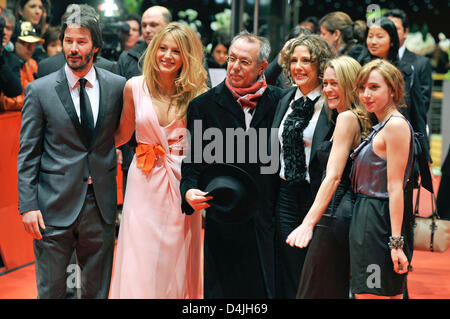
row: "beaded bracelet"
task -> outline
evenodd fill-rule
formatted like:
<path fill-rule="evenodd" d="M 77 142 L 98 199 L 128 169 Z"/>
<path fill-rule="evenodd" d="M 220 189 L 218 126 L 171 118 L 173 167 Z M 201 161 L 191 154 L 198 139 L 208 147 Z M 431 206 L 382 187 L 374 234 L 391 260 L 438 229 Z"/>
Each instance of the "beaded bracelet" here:
<path fill-rule="evenodd" d="M 404 245 L 404 237 L 402 236 L 390 236 L 389 238 L 389 242 L 388 244 L 390 249 L 398 249 L 398 248 L 402 249 Z"/>

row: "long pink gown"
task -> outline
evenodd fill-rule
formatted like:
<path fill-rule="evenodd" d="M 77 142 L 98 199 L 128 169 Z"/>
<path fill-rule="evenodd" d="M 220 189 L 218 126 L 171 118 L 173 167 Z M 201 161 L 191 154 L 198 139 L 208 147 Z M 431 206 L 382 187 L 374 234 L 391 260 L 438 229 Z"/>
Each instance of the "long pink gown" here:
<path fill-rule="evenodd" d="M 185 143 L 186 126 L 184 121 L 176 119 L 165 127 L 160 126 L 147 87 L 143 88 L 143 76 L 131 78 L 135 113 L 135 121 L 120 124 L 136 126 L 136 139 L 138 143 L 149 145 L 160 145 L 166 154 L 157 155 L 153 167 L 149 173 L 144 173 L 142 169 L 137 167 L 136 155 L 130 165 L 120 227 L 110 294 L 110 298 L 166 298 L 175 299 L 203 297 L 203 282 L 201 214 L 186 215 L 182 213 L 179 186 L 181 175 L 181 163 L 183 156 L 177 152 Z M 130 110 L 124 109 L 128 114 Z"/>

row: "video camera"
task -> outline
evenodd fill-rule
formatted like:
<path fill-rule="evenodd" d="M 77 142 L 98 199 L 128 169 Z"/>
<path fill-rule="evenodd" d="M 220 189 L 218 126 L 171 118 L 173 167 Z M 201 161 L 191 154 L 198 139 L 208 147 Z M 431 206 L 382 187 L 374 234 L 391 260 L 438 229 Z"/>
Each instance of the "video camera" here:
<path fill-rule="evenodd" d="M 103 24 L 102 35 L 104 44 L 101 52 L 101 56 L 112 61 L 117 61 L 122 51 L 126 37 L 129 33 L 130 27 L 127 23 L 117 20 L 117 18 L 105 17 Z"/>

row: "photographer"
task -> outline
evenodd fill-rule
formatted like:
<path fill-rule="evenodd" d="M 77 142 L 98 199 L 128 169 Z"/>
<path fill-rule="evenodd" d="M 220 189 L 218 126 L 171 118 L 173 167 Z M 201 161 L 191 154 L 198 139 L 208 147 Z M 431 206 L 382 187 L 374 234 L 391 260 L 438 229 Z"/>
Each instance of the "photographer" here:
<path fill-rule="evenodd" d="M 19 59 L 20 72 L 20 81 L 22 88 L 22 94 L 15 97 L 8 97 L 1 94 L 0 101 L 4 110 L 9 111 L 20 111 L 23 106 L 25 95 L 25 90 L 28 84 L 36 79 L 34 75 L 37 71 L 37 64 L 35 60 L 31 58 L 37 43 L 42 43 L 43 39 L 36 33 L 30 21 L 24 21 L 17 24 L 16 25 L 11 39 L 14 44 L 14 55 Z"/>
<path fill-rule="evenodd" d="M 10 41 L 14 28 L 15 20 L 14 16 L 10 10 L 0 8 L 0 39 L 2 40 L 0 50 L 0 92 L 1 96 L 12 97 L 19 96 L 22 92 L 22 88 L 20 78 L 20 62 L 15 54 L 6 50 L 5 48 Z M 3 109 L 3 105 L 0 104 L 0 109 Z"/>
<path fill-rule="evenodd" d="M 134 14 L 129 14 L 125 19 L 125 23 L 129 25 L 129 31 L 125 38 L 125 40 L 123 46 L 123 51 L 127 51 L 132 49 L 140 40 L 141 42 L 141 36 L 140 17 Z"/>

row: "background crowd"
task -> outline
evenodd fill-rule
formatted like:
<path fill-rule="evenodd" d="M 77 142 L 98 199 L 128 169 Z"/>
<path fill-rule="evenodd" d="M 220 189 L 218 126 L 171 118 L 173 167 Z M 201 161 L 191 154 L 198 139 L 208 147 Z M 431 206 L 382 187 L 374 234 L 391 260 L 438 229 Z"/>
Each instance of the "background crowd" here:
<path fill-rule="evenodd" d="M 96 128 L 95 121 L 103 121 L 101 98 L 96 115 L 83 133 L 88 158 L 96 147 L 98 154 L 108 154 L 108 169 L 115 155 L 123 170 L 124 203 L 111 290 L 111 298 L 296 298 L 336 298 L 382 296 L 394 297 L 407 296 L 406 275 L 412 256 L 413 187 L 417 187 L 417 170 L 413 165 L 413 132 L 421 133 L 426 159 L 431 162 L 427 113 L 431 104 L 433 70 L 446 73 L 450 66 L 447 53 L 441 50 L 430 59 L 409 51 L 405 44 L 410 26 L 407 15 L 400 9 L 387 10 L 372 25 L 340 11 L 331 12 L 321 17 L 308 17 L 290 32 L 278 52 L 269 53 L 271 45 L 265 38 L 244 32 L 233 38 L 223 31 L 213 34 L 208 54 L 200 38 L 191 27 L 174 21 L 170 8 L 153 5 L 140 15 L 128 15 L 115 28 L 118 42 L 112 46 L 102 37 L 92 46 L 99 51 L 78 54 L 80 60 L 103 70 L 121 94 L 113 102 L 123 101 L 123 111 L 112 110 L 107 118 L 108 132 Z M 16 0 L 15 12 L 2 8 L 1 17 L 5 20 L 0 59 L 0 109 L 4 111 L 23 111 L 19 173 L 20 210 L 24 217 L 36 208 L 23 199 L 33 193 L 24 185 L 36 183 L 29 171 L 32 155 L 42 151 L 26 143 L 36 144 L 35 133 L 40 131 L 46 147 L 58 154 L 44 136 L 54 134 L 57 140 L 73 145 L 51 130 L 47 132 L 35 121 L 50 115 L 33 110 L 32 86 L 35 97 L 46 87 L 40 78 L 53 81 L 57 71 L 69 68 L 78 76 L 76 49 L 65 42 L 72 29 L 68 21 L 69 8 L 58 27 L 47 24 L 51 3 L 46 0 Z M 186 136 L 186 129 L 192 132 L 195 120 L 224 130 L 231 127 L 279 128 L 280 171 L 270 176 L 261 176 L 257 172 L 263 163 L 239 167 L 256 180 L 262 201 L 245 208 L 255 216 L 239 225 L 225 225 L 213 217 L 219 206 L 208 203 L 213 197 L 199 188 L 202 173 L 210 163 L 182 163 L 186 142 L 195 149 L 195 138 Z M 67 293 L 46 273 L 51 263 L 47 255 L 52 248 L 38 239 L 63 235 L 56 227 L 70 227 L 45 211 L 24 223 L 35 236 L 35 252 L 39 267 L 38 290 L 41 297 L 61 297 Z M 76 258 L 92 277 L 99 268 L 103 274 L 95 281 L 99 286 L 83 291 L 87 297 L 108 297 L 112 266 L 98 259 L 112 260 L 112 246 L 103 247 L 94 253 L 74 236 L 74 245 L 59 246 L 65 253 L 56 257 L 63 265 Z M 96 210 L 104 219 L 101 236 L 111 237 L 111 209 L 95 188 L 95 170 L 104 172 L 93 164 L 88 169 L 87 192 L 97 198 L 97 204 L 92 204 L 87 196 L 83 215 Z M 447 155 L 443 165 L 437 207 L 442 218 L 450 218 L 448 199 L 449 176 Z M 383 286 L 367 289 L 365 276 L 367 263 L 381 265 Z M 84 25 L 94 41 L 94 30 L 100 26 L 98 14 L 83 6 L 87 17 Z M 93 138 L 109 143 L 115 138 L 114 156 Z M 84 216 L 80 215 L 70 232 L 80 232 Z M 206 245 L 201 249 L 200 232 L 203 217 Z M 223 113 L 222 105 L 229 105 L 235 114 Z M 97 97 L 102 94 L 103 81 L 100 77 Z M 205 266 L 200 268 L 203 249 Z M 56 287 L 47 287 L 53 280 Z M 206 209 L 206 219 L 200 213 Z"/>

